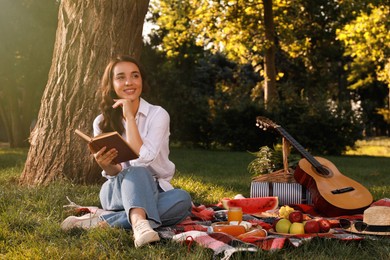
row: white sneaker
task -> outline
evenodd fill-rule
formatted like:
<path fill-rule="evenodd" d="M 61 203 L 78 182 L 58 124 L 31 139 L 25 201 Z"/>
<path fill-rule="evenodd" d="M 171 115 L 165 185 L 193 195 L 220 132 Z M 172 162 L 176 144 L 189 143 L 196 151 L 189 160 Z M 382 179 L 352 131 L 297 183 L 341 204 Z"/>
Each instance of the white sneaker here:
<path fill-rule="evenodd" d="M 74 228 L 80 228 L 87 229 L 92 228 L 98 226 L 101 221 L 99 217 L 99 215 L 95 214 L 89 213 L 79 217 L 73 216 L 71 216 L 67 217 L 61 224 L 61 229 L 66 230 L 67 230 Z"/>
<path fill-rule="evenodd" d="M 154 231 L 151 227 L 148 220 L 141 220 L 139 221 L 138 221 L 137 225 L 133 227 L 134 237 L 134 243 L 136 248 L 140 247 L 149 243 L 155 242 L 160 240 L 160 238 L 158 234 L 158 232 Z"/>

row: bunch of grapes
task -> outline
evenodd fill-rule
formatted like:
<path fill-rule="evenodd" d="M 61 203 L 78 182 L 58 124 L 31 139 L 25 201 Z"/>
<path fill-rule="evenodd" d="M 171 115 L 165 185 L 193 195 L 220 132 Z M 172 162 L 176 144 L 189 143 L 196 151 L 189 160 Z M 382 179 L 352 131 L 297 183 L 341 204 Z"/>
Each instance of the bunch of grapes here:
<path fill-rule="evenodd" d="M 280 207 L 279 212 L 279 217 L 287 219 L 289 218 L 289 214 L 294 211 L 294 208 L 292 208 L 287 205 Z"/>

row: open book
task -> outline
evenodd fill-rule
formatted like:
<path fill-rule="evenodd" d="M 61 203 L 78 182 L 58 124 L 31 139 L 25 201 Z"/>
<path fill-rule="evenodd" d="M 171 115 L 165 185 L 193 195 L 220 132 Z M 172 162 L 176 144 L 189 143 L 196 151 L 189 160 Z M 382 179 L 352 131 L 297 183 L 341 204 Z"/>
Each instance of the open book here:
<path fill-rule="evenodd" d="M 106 151 L 111 150 L 109 149 L 115 148 L 118 152 L 118 156 L 114 159 L 114 163 L 119 163 L 127 161 L 138 158 L 138 156 L 132 149 L 129 145 L 117 131 L 113 132 L 105 133 L 98 135 L 94 137 L 91 137 L 76 128 L 75 133 L 78 134 L 84 140 L 89 143 L 89 146 L 93 153 L 95 153 L 105 146 L 106 146 L 107 150 Z"/>

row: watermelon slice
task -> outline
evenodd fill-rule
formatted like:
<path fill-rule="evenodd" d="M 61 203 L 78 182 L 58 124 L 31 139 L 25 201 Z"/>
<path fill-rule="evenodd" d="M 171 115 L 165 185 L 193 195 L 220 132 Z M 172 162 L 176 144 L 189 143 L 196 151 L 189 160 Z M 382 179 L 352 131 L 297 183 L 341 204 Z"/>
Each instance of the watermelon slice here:
<path fill-rule="evenodd" d="M 243 212 L 243 213 L 250 214 L 261 213 L 269 210 L 273 210 L 277 208 L 278 206 L 278 197 L 259 197 L 257 198 L 251 198 L 224 200 L 222 201 L 225 207 L 225 208 L 234 207 L 241 207 Z"/>
<path fill-rule="evenodd" d="M 386 206 L 390 207 L 390 199 L 388 198 L 385 198 L 381 199 L 372 203 L 370 206 Z"/>

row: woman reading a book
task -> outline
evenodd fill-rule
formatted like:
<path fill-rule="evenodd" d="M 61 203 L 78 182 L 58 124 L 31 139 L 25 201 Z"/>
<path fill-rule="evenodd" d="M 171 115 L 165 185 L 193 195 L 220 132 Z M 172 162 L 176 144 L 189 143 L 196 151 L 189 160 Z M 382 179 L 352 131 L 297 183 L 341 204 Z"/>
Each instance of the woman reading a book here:
<path fill-rule="evenodd" d="M 108 179 L 103 185 L 100 192 L 100 198 L 103 209 L 116 212 L 101 217 L 111 226 L 133 229 L 135 246 L 139 247 L 160 239 L 158 233 L 153 228 L 177 224 L 190 215 L 192 205 L 190 196 L 186 191 L 179 189 L 174 189 L 170 183 L 175 171 L 175 166 L 168 158 L 169 152 L 170 118 L 168 113 L 162 107 L 150 104 L 141 97 L 143 89 L 147 87 L 145 80 L 145 74 L 137 61 L 130 56 L 120 56 L 110 62 L 106 68 L 101 83 L 102 100 L 100 105 L 101 113 L 93 122 L 94 135 L 114 131 L 119 132 L 139 156 L 139 158 L 118 164 L 112 163 L 118 153 L 115 149 L 107 150 L 103 148 L 93 155 L 102 170 L 102 175 Z"/>

